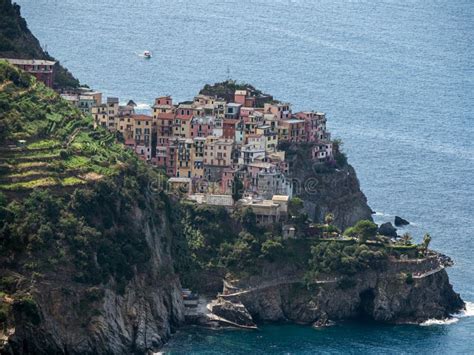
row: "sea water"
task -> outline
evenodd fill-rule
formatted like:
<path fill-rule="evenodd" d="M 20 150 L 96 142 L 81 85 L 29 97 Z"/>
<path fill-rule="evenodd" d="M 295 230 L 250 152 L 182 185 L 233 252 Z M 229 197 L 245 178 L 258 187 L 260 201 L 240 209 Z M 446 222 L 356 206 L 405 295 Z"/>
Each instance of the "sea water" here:
<path fill-rule="evenodd" d="M 354 165 L 377 222 L 392 221 L 395 215 L 400 215 L 413 223 L 399 232 L 410 231 L 419 242 L 425 232 L 431 232 L 432 247 L 452 257 L 456 264 L 449 271 L 451 283 L 466 301 L 474 302 L 474 70 L 473 66 L 474 4 L 473 0 L 406 0 L 313 0 L 205 0 L 201 1 L 127 0 L 19 0 L 20 5 L 31 29 L 43 45 L 84 83 L 111 96 L 118 96 L 123 103 L 132 98 L 144 110 L 160 95 L 172 94 L 176 102 L 191 99 L 204 84 L 231 78 L 250 83 L 282 100 L 292 102 L 294 110 L 316 110 L 326 112 L 332 136 L 342 139 L 350 163 Z M 369 323 L 343 323 L 320 330 L 294 325 L 263 325 L 259 331 L 215 331 L 192 328 L 179 331 L 166 348 L 171 353 L 386 353 L 474 353 L 474 318 L 466 316 L 444 321 L 429 321 L 421 326 L 392 326 Z M 139 55 L 145 50 L 151 51 L 154 57 L 147 61 Z"/>

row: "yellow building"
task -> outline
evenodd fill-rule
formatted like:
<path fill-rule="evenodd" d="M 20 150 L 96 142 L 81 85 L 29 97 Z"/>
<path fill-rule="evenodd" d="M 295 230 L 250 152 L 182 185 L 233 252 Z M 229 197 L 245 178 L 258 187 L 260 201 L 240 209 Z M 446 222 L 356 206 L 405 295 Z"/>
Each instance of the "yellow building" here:
<path fill-rule="evenodd" d="M 208 136 L 204 145 L 204 165 L 216 166 L 225 167 L 230 166 L 232 162 L 232 151 L 234 142 L 233 139 L 221 138 L 210 136 L 209 138 Z"/>
<path fill-rule="evenodd" d="M 193 147 L 191 157 L 191 177 L 204 178 L 204 146 L 206 141 L 206 137 L 195 137 L 193 140 Z"/>
<path fill-rule="evenodd" d="M 193 149 L 194 143 L 192 139 L 186 138 L 179 138 L 177 145 L 177 154 L 176 177 L 191 177 L 192 173 L 193 161 L 192 157 L 193 153 Z"/>
<path fill-rule="evenodd" d="M 258 135 L 262 135 L 264 141 L 264 145 L 266 152 L 275 152 L 277 148 L 278 142 L 278 134 L 269 126 L 264 125 L 256 128 L 256 134 Z"/>

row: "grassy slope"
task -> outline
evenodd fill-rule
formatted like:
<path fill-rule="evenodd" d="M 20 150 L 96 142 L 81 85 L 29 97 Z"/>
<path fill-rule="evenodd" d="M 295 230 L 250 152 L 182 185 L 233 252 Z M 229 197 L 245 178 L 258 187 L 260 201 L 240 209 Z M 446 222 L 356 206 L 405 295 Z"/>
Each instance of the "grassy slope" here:
<path fill-rule="evenodd" d="M 0 61 L 0 152 L 0 190 L 12 191 L 30 189 L 43 186 L 68 186 L 81 184 L 117 173 L 124 160 L 129 159 L 131 154 L 114 144 L 115 139 L 114 135 L 104 130 L 93 131 L 92 117 L 85 116 L 35 79 L 11 66 L 4 61 Z M 25 146 L 17 146 L 20 140 L 26 140 Z"/>

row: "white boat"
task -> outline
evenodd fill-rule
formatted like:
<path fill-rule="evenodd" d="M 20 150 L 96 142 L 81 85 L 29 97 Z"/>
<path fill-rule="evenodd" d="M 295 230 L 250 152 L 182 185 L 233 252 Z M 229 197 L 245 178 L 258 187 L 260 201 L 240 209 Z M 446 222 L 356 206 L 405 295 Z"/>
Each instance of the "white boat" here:
<path fill-rule="evenodd" d="M 152 56 L 151 52 L 146 50 L 146 51 L 143 52 L 143 56 L 146 58 L 151 58 Z"/>

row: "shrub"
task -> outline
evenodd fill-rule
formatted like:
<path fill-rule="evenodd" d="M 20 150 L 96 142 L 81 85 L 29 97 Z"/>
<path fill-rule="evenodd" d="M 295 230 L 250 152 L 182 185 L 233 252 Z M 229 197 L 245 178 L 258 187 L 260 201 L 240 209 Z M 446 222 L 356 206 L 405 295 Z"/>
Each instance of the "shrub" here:
<path fill-rule="evenodd" d="M 24 296 L 14 301 L 13 306 L 14 311 L 20 313 L 34 325 L 39 325 L 41 321 L 39 310 L 36 303 L 31 296 Z"/>
<path fill-rule="evenodd" d="M 343 235 L 351 237 L 357 237 L 360 243 L 365 243 L 367 240 L 376 238 L 378 228 L 376 224 L 371 221 L 367 220 L 360 220 L 355 226 L 347 228 Z"/>
<path fill-rule="evenodd" d="M 93 302 L 101 300 L 104 297 L 105 293 L 103 289 L 98 287 L 91 287 L 85 290 L 85 297 L 88 302 Z"/>
<path fill-rule="evenodd" d="M 274 239 L 268 239 L 262 243 L 261 248 L 261 256 L 268 259 L 268 260 L 273 261 L 277 259 L 279 257 L 283 255 L 284 249 L 281 238 L 278 237 Z"/>

